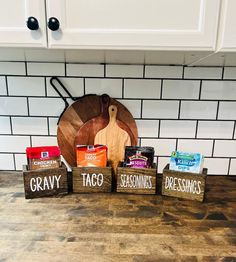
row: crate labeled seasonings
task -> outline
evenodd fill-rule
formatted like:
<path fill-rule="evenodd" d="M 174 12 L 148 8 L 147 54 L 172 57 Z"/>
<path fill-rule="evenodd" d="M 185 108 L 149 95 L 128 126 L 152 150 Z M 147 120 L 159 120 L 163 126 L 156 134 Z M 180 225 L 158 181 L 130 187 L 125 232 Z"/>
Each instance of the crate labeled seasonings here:
<path fill-rule="evenodd" d="M 145 147 L 127 146 L 125 149 L 125 157 L 123 167 L 117 167 L 117 192 L 127 193 L 142 194 L 156 194 L 156 168 L 153 163 L 154 153 L 154 148 L 150 147 Z"/>
<path fill-rule="evenodd" d="M 61 165 L 60 151 L 59 147 L 55 146 L 42 146 L 40 147 L 30 147 L 26 148 L 26 152 L 28 165 L 29 170 L 34 170 L 48 168 L 59 168 Z"/>

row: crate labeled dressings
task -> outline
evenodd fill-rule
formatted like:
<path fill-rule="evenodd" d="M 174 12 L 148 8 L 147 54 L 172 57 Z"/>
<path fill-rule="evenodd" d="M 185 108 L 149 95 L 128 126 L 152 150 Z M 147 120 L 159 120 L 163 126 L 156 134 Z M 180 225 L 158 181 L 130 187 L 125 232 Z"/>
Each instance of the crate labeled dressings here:
<path fill-rule="evenodd" d="M 30 147 L 26 148 L 26 151 L 28 166 L 30 170 L 34 170 L 46 168 L 59 168 L 61 165 L 60 151 L 59 147 L 55 146 L 43 146 L 41 147 Z"/>

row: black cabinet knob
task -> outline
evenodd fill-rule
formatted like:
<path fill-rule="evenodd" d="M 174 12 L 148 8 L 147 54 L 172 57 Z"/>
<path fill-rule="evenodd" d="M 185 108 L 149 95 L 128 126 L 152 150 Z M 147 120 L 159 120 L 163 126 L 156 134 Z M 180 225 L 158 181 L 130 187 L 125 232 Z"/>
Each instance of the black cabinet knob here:
<path fill-rule="evenodd" d="M 53 17 L 50 17 L 48 21 L 48 25 L 47 23 L 49 29 L 53 31 L 55 31 L 59 29 L 60 25 L 60 24 L 57 18 Z"/>
<path fill-rule="evenodd" d="M 28 18 L 27 23 L 27 27 L 31 30 L 38 30 L 39 29 L 39 25 L 38 21 L 34 16 L 33 18 L 32 16 Z"/>

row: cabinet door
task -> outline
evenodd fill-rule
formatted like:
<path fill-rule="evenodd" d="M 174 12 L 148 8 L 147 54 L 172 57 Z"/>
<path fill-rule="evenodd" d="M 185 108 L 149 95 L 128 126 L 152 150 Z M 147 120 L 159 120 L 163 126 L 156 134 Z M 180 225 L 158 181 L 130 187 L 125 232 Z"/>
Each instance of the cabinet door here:
<path fill-rule="evenodd" d="M 236 1 L 234 0 L 223 0 L 222 4 L 221 13 L 220 25 L 219 30 L 218 47 L 218 51 L 236 51 Z"/>
<path fill-rule="evenodd" d="M 45 14 L 45 5 L 44 1 L 40 0 L 0 0 L 0 46 L 4 46 L 11 47 L 9 46 L 20 47 L 47 47 L 46 37 Z M 31 30 L 27 27 L 26 23 L 29 17 L 34 16 L 38 20 L 39 28 L 38 30 Z"/>
<path fill-rule="evenodd" d="M 219 10 L 220 0 L 47 0 L 47 17 L 56 17 L 60 23 L 60 29 L 56 31 L 51 31 L 48 35 L 49 47 L 56 48 L 92 48 L 121 49 L 186 50 L 214 50 L 215 48 Z"/>

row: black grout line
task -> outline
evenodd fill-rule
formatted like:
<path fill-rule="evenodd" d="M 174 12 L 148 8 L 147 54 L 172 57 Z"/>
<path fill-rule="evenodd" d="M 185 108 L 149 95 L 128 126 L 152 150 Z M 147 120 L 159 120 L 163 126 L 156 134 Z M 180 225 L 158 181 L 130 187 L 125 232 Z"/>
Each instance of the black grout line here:
<path fill-rule="evenodd" d="M 217 101 L 217 105 L 216 114 L 216 120 L 219 120 L 219 111 L 220 101 Z"/>
<path fill-rule="evenodd" d="M 25 70 L 26 74 L 24 75 L 28 76 L 28 73 L 27 62 L 25 62 Z"/>
<path fill-rule="evenodd" d="M 143 99 L 141 99 L 141 104 L 140 113 L 140 117 L 142 120 L 143 112 Z"/>
<path fill-rule="evenodd" d="M 146 65 L 143 65 L 143 79 L 145 79 L 146 69 Z"/>
<path fill-rule="evenodd" d="M 124 95 L 125 91 L 125 81 L 123 77 L 122 82 L 122 99 L 124 99 L 125 93 Z"/>
<path fill-rule="evenodd" d="M 162 97 L 163 99 L 163 80 L 164 82 L 163 78 L 161 81 L 160 94 L 160 99 L 163 100 Z"/>
<path fill-rule="evenodd" d="M 215 142 L 216 140 L 214 138 L 213 142 L 212 151 L 211 157 L 213 158 L 214 156 Z"/>
<path fill-rule="evenodd" d="M 13 129 L 12 120 L 12 116 L 9 117 L 10 123 L 11 136 L 12 134 L 13 136 Z"/>
<path fill-rule="evenodd" d="M 177 119 L 180 120 L 181 118 L 180 119 L 181 109 L 182 101 L 180 99 L 179 103 L 178 114 Z"/>
<path fill-rule="evenodd" d="M 230 173 L 231 163 L 231 158 L 229 158 L 229 161 L 227 175 L 231 174 Z"/>
<path fill-rule="evenodd" d="M 179 139 L 177 137 L 176 142 L 176 146 L 175 144 L 176 148 L 175 150 L 177 151 L 178 149 L 178 145 Z"/>
<path fill-rule="evenodd" d="M 222 81 L 224 79 L 224 75 L 225 67 L 222 67 L 222 79 L 221 77 Z"/>
<path fill-rule="evenodd" d="M 182 71 L 183 69 L 182 74 L 182 79 L 184 79 L 185 72 L 185 68 L 187 67 L 183 66 L 183 67 Z"/>
<path fill-rule="evenodd" d="M 233 130 L 232 139 L 234 139 L 234 134 L 236 138 L 236 121 L 234 121 L 234 125 Z"/>
<path fill-rule="evenodd" d="M 16 162 L 15 153 L 13 153 L 13 160 L 14 166 L 14 170 L 16 170 Z"/>
<path fill-rule="evenodd" d="M 104 78 L 106 78 L 106 71 L 107 67 L 106 69 L 106 64 L 104 64 Z"/>
<path fill-rule="evenodd" d="M 65 77 L 67 77 L 67 63 L 65 61 L 64 65 L 65 69 Z"/>
<path fill-rule="evenodd" d="M 85 96 L 86 93 L 86 78 L 83 78 L 83 92 Z"/>
<path fill-rule="evenodd" d="M 48 136 L 50 136 L 50 126 L 49 117 L 47 117 L 47 126 L 48 132 Z"/>
<path fill-rule="evenodd" d="M 47 92 L 48 94 L 47 89 L 47 79 L 48 78 L 44 77 L 44 81 L 45 89 L 45 97 L 47 97 Z"/>
<path fill-rule="evenodd" d="M 195 139 L 197 139 L 198 127 L 199 121 L 197 119 L 196 124 L 195 137 Z"/>
<path fill-rule="evenodd" d="M 157 137 L 160 138 L 161 126 L 161 120 L 159 118 L 158 128 L 158 132 Z"/>
<path fill-rule="evenodd" d="M 202 80 L 200 80 L 199 94 L 199 96 L 198 100 L 201 100 L 202 86 Z"/>
<path fill-rule="evenodd" d="M 8 97 L 9 95 L 9 90 L 8 83 L 8 79 L 6 75 L 5 77 L 6 91 Z"/>
<path fill-rule="evenodd" d="M 27 108 L 28 116 L 30 116 L 29 102 L 29 97 L 26 97 L 27 101 Z"/>

